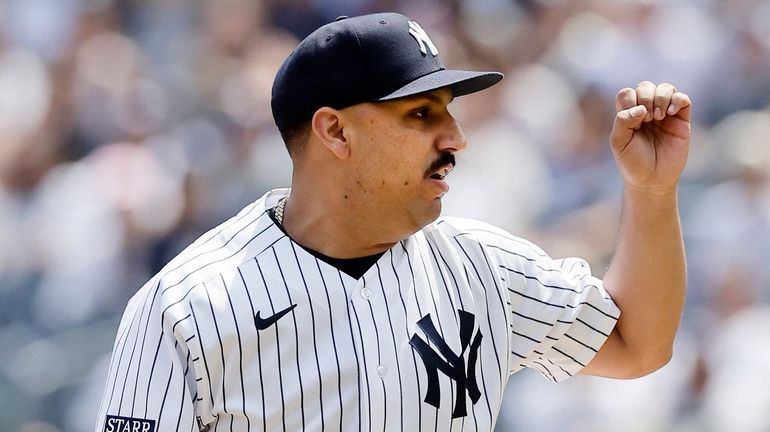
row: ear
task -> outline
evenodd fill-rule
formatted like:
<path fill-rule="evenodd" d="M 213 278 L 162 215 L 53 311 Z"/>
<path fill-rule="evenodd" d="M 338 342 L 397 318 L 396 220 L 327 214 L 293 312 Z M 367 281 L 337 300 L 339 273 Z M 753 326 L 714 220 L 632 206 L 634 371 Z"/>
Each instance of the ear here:
<path fill-rule="evenodd" d="M 314 133 L 325 147 L 333 153 L 338 159 L 348 159 L 350 152 L 350 147 L 349 142 L 344 133 L 344 117 L 340 111 L 329 107 L 321 107 L 315 113 L 311 121 L 311 126 Z"/>

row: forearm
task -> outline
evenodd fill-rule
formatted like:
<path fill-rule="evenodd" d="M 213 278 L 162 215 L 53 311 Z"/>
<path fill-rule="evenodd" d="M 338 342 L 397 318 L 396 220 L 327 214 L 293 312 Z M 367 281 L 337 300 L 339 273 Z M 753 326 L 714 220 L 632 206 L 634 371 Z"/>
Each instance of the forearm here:
<path fill-rule="evenodd" d="M 605 287 L 621 311 L 616 330 L 628 358 L 638 362 L 646 367 L 657 368 L 669 360 L 675 335 L 681 318 L 686 286 L 686 266 L 675 190 L 664 193 L 654 193 L 639 191 L 627 187 L 624 192 L 623 205 L 617 249 L 611 265 L 604 279 Z"/>

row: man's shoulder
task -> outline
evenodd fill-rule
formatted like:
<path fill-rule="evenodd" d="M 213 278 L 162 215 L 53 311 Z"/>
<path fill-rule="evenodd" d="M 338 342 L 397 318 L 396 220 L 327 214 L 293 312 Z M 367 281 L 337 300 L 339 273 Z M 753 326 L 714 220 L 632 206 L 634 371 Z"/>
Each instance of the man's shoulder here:
<path fill-rule="evenodd" d="M 275 225 L 267 213 L 274 201 L 268 193 L 246 207 L 224 222 L 204 233 L 166 264 L 147 284 L 157 286 L 162 294 L 183 295 L 196 286 L 215 278 L 219 275 L 235 271 L 240 264 L 253 258 L 285 235 Z"/>
<path fill-rule="evenodd" d="M 450 235 L 474 235 L 486 232 L 493 232 L 510 236 L 511 234 L 500 228 L 485 222 L 474 219 L 460 217 L 446 216 L 442 216 L 435 221 L 424 228 L 424 231 L 429 232 L 438 231 Z"/>
<path fill-rule="evenodd" d="M 476 243 L 482 246 L 505 250 L 518 250 L 525 249 L 529 254 L 540 255 L 545 255 L 544 251 L 538 246 L 530 241 L 515 235 L 499 227 L 479 220 L 457 217 L 446 216 L 440 218 L 423 228 L 422 233 L 428 238 L 438 238 L 453 239 L 455 244 L 468 243 Z"/>

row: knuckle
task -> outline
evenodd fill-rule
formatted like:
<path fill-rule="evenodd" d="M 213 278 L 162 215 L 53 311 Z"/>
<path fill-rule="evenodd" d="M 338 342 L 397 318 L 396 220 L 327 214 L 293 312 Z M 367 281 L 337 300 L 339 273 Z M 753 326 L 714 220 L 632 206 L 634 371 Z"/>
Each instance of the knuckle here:
<path fill-rule="evenodd" d="M 648 103 L 652 101 L 654 97 L 654 95 L 650 94 L 641 94 L 643 95 L 638 95 L 638 101 L 641 103 Z"/>
<path fill-rule="evenodd" d="M 654 87 L 654 85 L 651 81 L 647 80 L 645 80 L 638 83 L 637 88 L 647 87 L 652 86 Z"/>

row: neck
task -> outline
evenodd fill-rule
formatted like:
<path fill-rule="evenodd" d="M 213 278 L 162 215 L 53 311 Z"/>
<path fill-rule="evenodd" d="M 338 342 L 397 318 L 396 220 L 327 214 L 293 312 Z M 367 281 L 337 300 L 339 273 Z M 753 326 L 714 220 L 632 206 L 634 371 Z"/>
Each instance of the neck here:
<path fill-rule="evenodd" d="M 318 188 L 316 184 L 311 190 L 293 182 L 291 195 L 285 206 L 283 216 L 283 227 L 293 240 L 305 247 L 334 258 L 356 258 L 384 252 L 391 248 L 398 240 L 390 241 L 382 239 L 389 237 L 376 225 L 372 223 L 373 219 L 364 214 L 346 199 L 344 193 L 339 192 L 325 193 L 323 188 Z"/>

